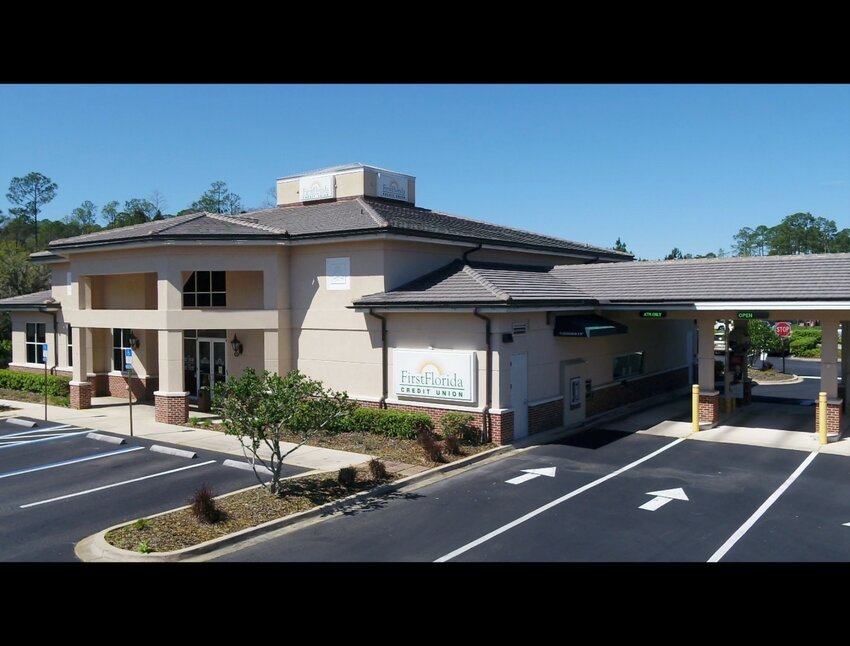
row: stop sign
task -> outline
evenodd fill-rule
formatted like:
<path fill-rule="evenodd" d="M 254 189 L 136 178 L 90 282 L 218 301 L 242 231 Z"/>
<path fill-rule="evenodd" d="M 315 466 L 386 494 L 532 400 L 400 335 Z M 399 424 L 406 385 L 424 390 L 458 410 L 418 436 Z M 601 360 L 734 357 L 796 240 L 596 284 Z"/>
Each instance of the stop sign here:
<path fill-rule="evenodd" d="M 787 322 L 778 322 L 775 327 L 775 331 L 778 336 L 782 338 L 790 336 L 792 329 L 791 324 Z"/>

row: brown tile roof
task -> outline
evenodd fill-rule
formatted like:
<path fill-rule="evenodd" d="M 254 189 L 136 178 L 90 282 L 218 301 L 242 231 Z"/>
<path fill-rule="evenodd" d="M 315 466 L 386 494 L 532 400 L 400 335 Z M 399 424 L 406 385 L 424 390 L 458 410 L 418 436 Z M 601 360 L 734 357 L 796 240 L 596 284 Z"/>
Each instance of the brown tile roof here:
<path fill-rule="evenodd" d="M 225 216 L 207 213 L 195 213 L 162 220 L 53 241 L 48 247 L 53 251 L 72 248 L 126 243 L 160 239 L 202 239 L 239 238 L 306 239 L 355 234 L 386 233 L 462 241 L 472 244 L 481 243 L 541 251 L 559 255 L 577 256 L 591 260 L 628 260 L 632 256 L 620 252 L 495 224 L 470 219 L 418 207 L 372 198 L 356 198 L 329 202 L 271 208 L 235 216 Z"/>
<path fill-rule="evenodd" d="M 59 303 L 53 299 L 51 290 L 47 289 L 42 291 L 0 299 L 0 311 L 16 309 L 29 310 L 36 310 L 43 309 L 48 306 L 60 307 Z"/>
<path fill-rule="evenodd" d="M 850 301 L 850 253 L 809 255 L 724 258 L 645 262 L 605 263 L 536 267 L 456 261 L 440 269 L 389 292 L 367 295 L 355 301 L 354 306 L 425 306 L 429 304 L 478 305 L 485 303 L 516 306 L 540 303 L 569 305 L 586 304 L 617 304 L 694 303 L 702 301 L 796 301 L 831 300 Z"/>

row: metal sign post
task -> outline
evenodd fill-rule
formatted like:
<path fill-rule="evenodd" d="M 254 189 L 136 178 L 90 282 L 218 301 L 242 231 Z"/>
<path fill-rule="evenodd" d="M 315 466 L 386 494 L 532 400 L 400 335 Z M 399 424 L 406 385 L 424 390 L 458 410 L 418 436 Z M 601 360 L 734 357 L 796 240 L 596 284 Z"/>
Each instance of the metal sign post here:
<path fill-rule="evenodd" d="M 788 322 L 777 322 L 774 328 L 775 333 L 780 337 L 782 348 L 783 367 L 781 372 L 786 373 L 785 364 L 785 360 L 788 349 L 790 345 L 790 336 L 792 333 L 792 325 Z"/>
<path fill-rule="evenodd" d="M 44 365 L 44 396 L 45 414 L 44 419 L 48 422 L 48 377 L 47 366 L 48 344 L 43 342 L 42 347 L 42 354 L 41 361 Z"/>
<path fill-rule="evenodd" d="M 128 399 L 129 415 L 129 426 L 130 436 L 133 437 L 132 397 L 132 380 L 131 382 L 133 365 L 132 360 L 132 350 L 127 347 L 124 351 L 124 357 L 125 367 L 127 374 Z"/>

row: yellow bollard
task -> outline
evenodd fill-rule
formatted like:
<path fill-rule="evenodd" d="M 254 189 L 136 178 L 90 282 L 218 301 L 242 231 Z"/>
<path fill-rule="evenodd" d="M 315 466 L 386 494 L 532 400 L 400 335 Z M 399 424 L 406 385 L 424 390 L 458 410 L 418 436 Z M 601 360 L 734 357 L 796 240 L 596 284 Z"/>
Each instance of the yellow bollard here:
<path fill-rule="evenodd" d="M 692 385 L 692 432 L 699 432 L 699 385 Z"/>
<path fill-rule="evenodd" d="M 819 392 L 818 410 L 819 436 L 820 444 L 824 445 L 828 443 L 827 434 L 827 392 Z"/>

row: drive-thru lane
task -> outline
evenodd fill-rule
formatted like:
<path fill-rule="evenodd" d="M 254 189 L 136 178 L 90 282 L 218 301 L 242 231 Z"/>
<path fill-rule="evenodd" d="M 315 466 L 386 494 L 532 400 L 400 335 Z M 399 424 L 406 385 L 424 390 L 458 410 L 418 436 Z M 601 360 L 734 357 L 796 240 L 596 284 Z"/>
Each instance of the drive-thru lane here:
<path fill-rule="evenodd" d="M 75 561 L 74 546 L 79 540 L 106 527 L 187 504 L 189 496 L 203 483 L 210 485 L 217 494 L 257 484 L 253 472 L 223 466 L 223 462 L 233 456 L 198 450 L 195 459 L 151 451 L 152 442 L 136 438 L 125 438 L 125 443 L 119 445 L 87 438 L 88 429 L 69 427 L 62 429 L 36 428 L 22 436 L 22 428 L 0 421 L 0 561 Z M 286 467 L 286 474 L 291 475 L 305 469 Z"/>
<path fill-rule="evenodd" d="M 762 546 L 774 540 L 769 533 L 784 535 L 783 542 L 796 541 L 799 551 L 821 542 L 815 530 L 819 517 L 840 515 L 840 489 L 850 473 L 850 458 L 820 455 L 815 459 L 805 452 L 734 444 L 698 442 L 594 429 L 554 445 L 541 446 L 480 466 L 446 480 L 404 493 L 397 493 L 349 510 L 346 514 L 277 535 L 219 557 L 224 561 L 677 561 L 707 561 L 727 544 L 719 560 L 759 560 L 772 554 Z M 850 560 L 850 528 L 830 520 L 830 549 L 806 551 L 812 559 Z M 506 482 L 532 469 L 547 469 L 555 467 L 555 477 L 540 475 L 515 485 Z M 795 561 L 795 554 L 776 542 L 776 558 Z M 845 504 L 846 522 L 850 522 L 850 504 Z M 845 542 L 835 540 L 844 529 Z M 833 492 L 825 498 L 816 494 L 821 491 Z"/>

